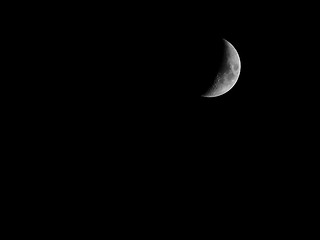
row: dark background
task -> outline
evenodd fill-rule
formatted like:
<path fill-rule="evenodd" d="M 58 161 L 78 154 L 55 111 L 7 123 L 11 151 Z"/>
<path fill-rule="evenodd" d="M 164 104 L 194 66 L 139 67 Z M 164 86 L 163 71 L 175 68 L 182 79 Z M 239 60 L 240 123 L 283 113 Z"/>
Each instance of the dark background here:
<path fill-rule="evenodd" d="M 315 50 L 307 37 L 313 31 L 311 7 L 290 5 L 291 12 L 281 5 L 265 5 L 228 3 L 224 5 L 210 4 L 167 3 L 157 4 L 134 3 L 101 5 L 81 3 L 71 4 L 49 6 L 15 6 L 14 11 L 19 18 L 11 17 L 5 21 L 15 24 L 7 38 L 14 46 L 8 49 L 13 52 L 7 62 L 18 64 L 11 72 L 14 85 L 13 92 L 20 96 L 7 101 L 15 102 L 32 118 L 33 114 L 40 114 L 42 124 L 52 123 L 53 129 L 70 129 L 70 137 L 97 133 L 97 137 L 82 137 L 99 141 L 101 136 L 110 135 L 115 143 L 128 140 L 128 146 L 143 145 L 146 152 L 166 152 L 156 150 L 165 144 L 170 152 L 174 151 L 178 154 L 189 149 L 196 157 L 199 153 L 212 159 L 212 150 L 217 155 L 226 153 L 238 155 L 243 152 L 250 155 L 253 149 L 264 155 L 283 151 L 283 142 L 291 141 L 297 133 L 303 132 L 299 120 L 312 118 L 303 116 L 315 113 L 311 110 L 315 95 L 305 93 L 313 89 L 302 83 L 307 81 L 307 73 L 314 71 L 308 56 L 313 55 Z M 216 98 L 202 98 L 203 83 L 209 84 L 214 79 L 223 51 L 223 39 L 229 41 L 238 51 L 241 62 L 241 72 L 237 83 L 228 93 Z M 297 10 L 301 13 L 308 13 L 303 20 L 297 17 Z"/>
<path fill-rule="evenodd" d="M 65 51 L 70 58 L 61 74 L 57 88 L 63 95 L 60 108 L 72 124 L 77 123 L 82 126 L 83 136 L 97 134 L 97 137 L 86 138 L 99 142 L 104 135 L 111 139 L 111 145 L 115 144 L 120 153 L 141 157 L 142 164 L 154 157 L 178 166 L 186 159 L 194 164 L 193 159 L 202 159 L 204 164 L 225 164 L 224 158 L 230 159 L 237 167 L 238 159 L 246 159 L 246 164 L 250 165 L 260 159 L 264 159 L 262 165 L 274 160 L 277 165 L 287 166 L 287 155 L 293 151 L 291 146 L 301 142 L 299 135 L 305 133 L 299 120 L 310 119 L 301 116 L 314 115 L 310 104 L 305 102 L 312 102 L 314 95 L 305 95 L 301 82 L 306 80 L 306 65 L 310 67 L 306 56 L 311 50 L 306 36 L 313 29 L 308 16 L 302 21 L 298 16 L 296 11 L 305 12 L 304 8 L 290 4 L 290 11 L 282 5 L 229 4 L 222 5 L 182 4 L 131 4 L 83 7 L 85 11 L 66 10 L 58 32 L 64 34 L 56 36 L 65 48 L 61 48 L 61 58 L 55 63 L 65 62 Z M 241 62 L 241 72 L 237 83 L 228 93 L 216 98 L 202 98 L 202 83 L 212 81 L 220 59 L 223 39 L 229 41 L 238 51 Z M 293 155 L 305 154 L 301 152 Z"/>
<path fill-rule="evenodd" d="M 225 3 L 227 5 L 186 3 L 145 3 L 91 4 L 78 2 L 74 4 L 57 3 L 45 5 L 17 4 L 6 19 L 9 33 L 3 35 L 8 41 L 3 47 L 10 53 L 3 68 L 9 73 L 5 81 L 11 88 L 3 87 L 4 105 L 10 110 L 3 115 L 8 122 L 4 127 L 9 133 L 5 140 L 10 158 L 7 162 L 12 168 L 6 181 L 22 188 L 8 187 L 22 196 L 17 198 L 18 207 L 25 198 L 39 206 L 43 204 L 57 213 L 59 221 L 69 210 L 70 218 L 89 219 L 86 215 L 101 213 L 105 208 L 108 216 L 115 212 L 112 222 L 121 226 L 124 218 L 133 227 L 139 217 L 148 220 L 160 215 L 159 221 L 171 222 L 174 227 L 181 217 L 188 221 L 213 218 L 228 227 L 231 215 L 238 227 L 242 223 L 250 227 L 261 224 L 256 219 L 263 218 L 282 227 L 286 217 L 294 219 L 304 197 L 308 207 L 314 191 L 312 183 L 316 182 L 315 155 L 317 131 L 317 94 L 312 94 L 313 82 L 308 73 L 316 72 L 317 49 L 310 40 L 315 29 L 311 6 L 271 3 Z M 240 55 L 241 71 L 237 84 L 227 93 L 217 98 L 201 98 L 202 82 L 210 82 L 219 63 L 223 38 L 232 43 Z M 222 217 L 215 217 L 220 210 Z"/>

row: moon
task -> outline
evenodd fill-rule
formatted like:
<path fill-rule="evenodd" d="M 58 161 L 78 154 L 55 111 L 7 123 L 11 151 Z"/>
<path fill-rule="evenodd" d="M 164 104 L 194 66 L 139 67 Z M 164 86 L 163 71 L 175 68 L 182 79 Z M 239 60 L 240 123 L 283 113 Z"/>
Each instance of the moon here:
<path fill-rule="evenodd" d="M 222 66 L 222 67 L 217 75 L 213 85 L 207 92 L 207 93 L 202 96 L 204 97 L 215 97 L 220 96 L 227 92 L 234 86 L 238 79 L 240 74 L 241 66 L 239 54 L 231 43 L 225 40 L 224 41 L 226 45 L 225 56 L 225 60 Z"/>

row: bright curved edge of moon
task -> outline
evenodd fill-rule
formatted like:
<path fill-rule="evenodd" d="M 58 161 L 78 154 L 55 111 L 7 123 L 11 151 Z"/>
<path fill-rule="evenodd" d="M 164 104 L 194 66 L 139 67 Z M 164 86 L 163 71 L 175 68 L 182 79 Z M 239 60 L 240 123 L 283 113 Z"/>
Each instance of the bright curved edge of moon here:
<path fill-rule="evenodd" d="M 230 81 L 228 83 L 221 86 L 216 90 L 213 90 L 212 88 L 208 90 L 206 94 L 202 95 L 202 97 L 216 97 L 222 95 L 227 92 L 234 86 L 238 79 L 240 74 L 241 67 L 241 63 L 239 55 L 237 51 L 231 43 L 224 39 L 224 41 L 228 44 L 229 48 L 229 51 L 231 51 L 231 56 L 229 60 L 229 62 L 231 65 L 232 72 L 234 73 L 235 77 Z M 234 70 L 234 65 L 236 64 L 238 65 L 238 69 L 236 70 Z"/>
<path fill-rule="evenodd" d="M 232 54 L 231 55 L 230 62 L 233 67 L 233 64 L 238 64 L 238 68 L 235 72 L 239 75 L 240 74 L 241 64 L 240 58 L 238 53 L 234 46 L 231 43 L 224 39 L 224 41 L 226 41 Z"/>

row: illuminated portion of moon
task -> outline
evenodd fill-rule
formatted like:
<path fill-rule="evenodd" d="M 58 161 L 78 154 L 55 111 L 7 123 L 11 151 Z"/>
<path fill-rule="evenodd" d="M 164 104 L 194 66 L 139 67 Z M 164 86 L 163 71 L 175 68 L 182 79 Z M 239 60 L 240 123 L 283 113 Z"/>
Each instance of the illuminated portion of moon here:
<path fill-rule="evenodd" d="M 208 91 L 203 97 L 216 97 L 222 95 L 227 92 L 234 86 L 238 79 L 240 74 L 241 67 L 240 58 L 238 53 L 232 44 L 225 40 L 227 46 L 226 50 L 227 58 L 227 62 L 226 64 L 228 68 L 228 71 L 222 72 L 219 73 L 216 78 L 215 83 Z"/>

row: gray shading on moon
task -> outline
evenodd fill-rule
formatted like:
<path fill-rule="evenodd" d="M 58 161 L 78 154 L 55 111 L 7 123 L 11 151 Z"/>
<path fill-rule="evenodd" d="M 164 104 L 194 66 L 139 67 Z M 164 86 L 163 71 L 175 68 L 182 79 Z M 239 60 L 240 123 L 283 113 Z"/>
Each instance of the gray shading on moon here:
<path fill-rule="evenodd" d="M 232 45 L 232 44 L 225 40 L 225 50 L 223 62 L 221 68 L 218 73 L 215 79 L 213 84 L 204 95 L 201 96 L 206 97 L 215 97 L 220 96 L 227 92 L 234 86 L 238 79 L 240 74 L 241 65 L 240 64 L 240 59 L 238 54 L 236 50 Z"/>

